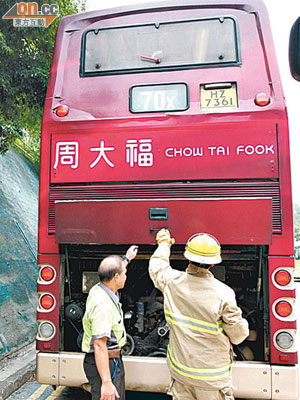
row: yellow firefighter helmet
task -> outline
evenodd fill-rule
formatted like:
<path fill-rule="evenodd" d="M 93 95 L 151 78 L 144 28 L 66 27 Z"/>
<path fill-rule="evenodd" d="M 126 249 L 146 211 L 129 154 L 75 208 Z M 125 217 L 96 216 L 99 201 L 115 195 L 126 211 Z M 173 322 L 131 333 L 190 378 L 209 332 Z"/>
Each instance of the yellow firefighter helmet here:
<path fill-rule="evenodd" d="M 190 237 L 188 240 L 185 248 L 184 257 L 193 262 L 210 265 L 211 264 L 217 264 L 222 262 L 221 254 L 221 248 L 220 244 L 217 239 L 213 236 L 209 234 L 203 233 L 197 233 Z"/>

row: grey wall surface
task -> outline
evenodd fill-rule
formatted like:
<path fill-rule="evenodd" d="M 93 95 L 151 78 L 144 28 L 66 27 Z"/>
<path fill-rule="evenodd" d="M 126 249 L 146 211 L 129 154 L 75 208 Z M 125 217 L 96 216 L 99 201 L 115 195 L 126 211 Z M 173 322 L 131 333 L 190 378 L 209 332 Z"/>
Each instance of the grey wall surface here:
<path fill-rule="evenodd" d="M 27 344 L 35 340 L 36 330 L 36 308 L 37 304 L 36 283 L 38 273 L 36 260 L 37 250 L 38 199 L 38 176 L 28 161 L 12 148 L 5 156 L 0 156 L 0 359 L 23 347 Z"/>

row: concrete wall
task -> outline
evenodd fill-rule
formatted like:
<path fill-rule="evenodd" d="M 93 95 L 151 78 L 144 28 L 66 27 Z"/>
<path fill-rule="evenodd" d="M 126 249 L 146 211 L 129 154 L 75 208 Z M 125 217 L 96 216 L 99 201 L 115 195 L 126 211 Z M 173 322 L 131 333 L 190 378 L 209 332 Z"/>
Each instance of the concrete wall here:
<path fill-rule="evenodd" d="M 38 199 L 38 176 L 28 161 L 24 157 L 14 150 L 10 150 L 5 156 L 0 156 L 0 360 L 6 356 L 35 340 L 36 330 L 36 308 L 37 304 L 36 295 L 37 265 L 36 263 L 37 245 Z"/>

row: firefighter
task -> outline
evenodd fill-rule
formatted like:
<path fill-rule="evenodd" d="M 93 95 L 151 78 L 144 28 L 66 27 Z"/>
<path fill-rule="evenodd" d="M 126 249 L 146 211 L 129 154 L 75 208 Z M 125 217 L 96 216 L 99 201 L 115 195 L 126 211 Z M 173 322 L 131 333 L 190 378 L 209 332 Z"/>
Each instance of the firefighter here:
<path fill-rule="evenodd" d="M 126 344 L 126 336 L 121 305 L 119 301 L 118 290 L 124 287 L 126 279 L 126 268 L 130 261 L 135 258 L 138 250 L 138 246 L 131 246 L 127 251 L 123 259 L 119 256 L 115 255 L 109 256 L 103 259 L 100 264 L 98 271 L 101 282 L 92 287 L 87 298 L 85 314 L 83 320 L 84 333 L 82 345 L 82 351 L 86 353 L 84 361 L 84 370 L 91 386 L 92 400 L 114 400 L 116 399 L 125 400 L 125 379 L 124 368 L 121 356 L 121 347 Z"/>
<path fill-rule="evenodd" d="M 232 345 L 241 343 L 249 334 L 247 321 L 242 318 L 242 313 L 236 302 L 234 291 L 229 287 L 215 278 L 209 270 L 213 265 L 222 262 L 220 245 L 216 238 L 209 234 L 203 233 L 198 233 L 192 236 L 188 241 L 185 248 L 184 257 L 190 262 L 185 272 L 179 271 L 171 268 L 169 261 L 171 247 L 175 242 L 168 229 L 162 229 L 157 234 L 156 239 L 158 247 L 150 259 L 149 270 L 150 276 L 155 286 L 164 294 L 164 307 L 165 317 L 170 328 L 170 336 L 167 354 L 168 365 L 172 378 L 168 394 L 172 396 L 174 400 L 233 400 L 231 372 L 233 356 Z"/>

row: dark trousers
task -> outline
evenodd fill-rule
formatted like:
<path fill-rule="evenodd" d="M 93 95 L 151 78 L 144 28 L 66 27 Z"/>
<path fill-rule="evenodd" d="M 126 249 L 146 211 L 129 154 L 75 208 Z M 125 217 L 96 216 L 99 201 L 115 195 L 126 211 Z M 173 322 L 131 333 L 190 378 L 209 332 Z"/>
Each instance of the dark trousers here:
<path fill-rule="evenodd" d="M 84 370 L 89 382 L 91 386 L 91 390 L 92 400 L 100 400 L 101 394 L 101 388 L 102 382 L 96 366 L 94 354 L 92 353 L 86 353 L 84 360 Z M 119 359 L 109 359 L 109 365 L 111 376 L 113 377 L 112 381 L 117 390 L 121 400 L 125 400 L 125 374 L 123 362 L 121 357 L 121 355 Z M 117 367 L 115 366 L 117 361 Z"/>

